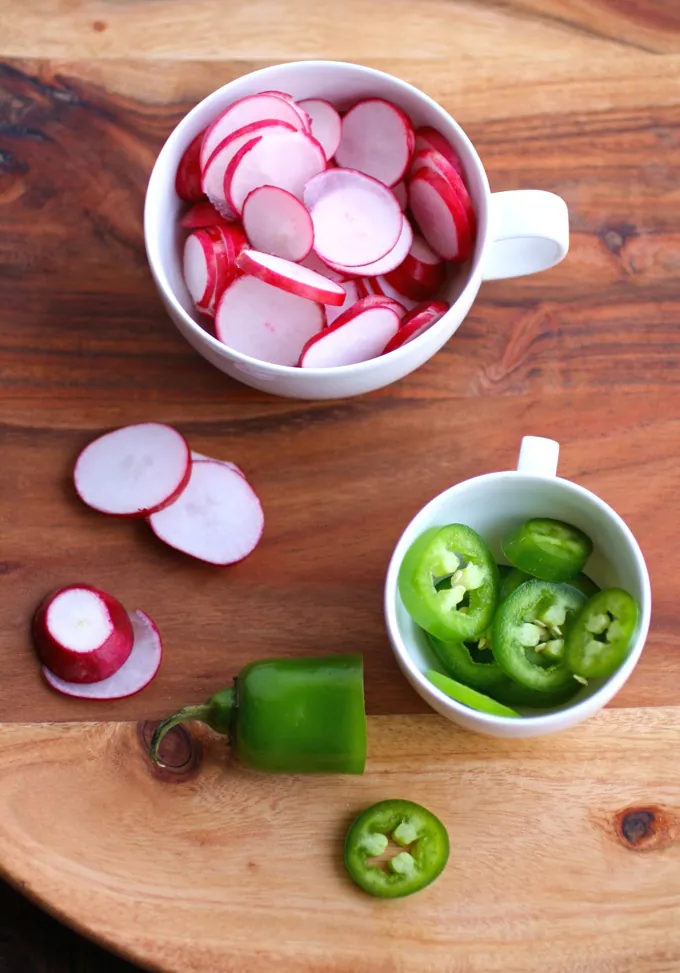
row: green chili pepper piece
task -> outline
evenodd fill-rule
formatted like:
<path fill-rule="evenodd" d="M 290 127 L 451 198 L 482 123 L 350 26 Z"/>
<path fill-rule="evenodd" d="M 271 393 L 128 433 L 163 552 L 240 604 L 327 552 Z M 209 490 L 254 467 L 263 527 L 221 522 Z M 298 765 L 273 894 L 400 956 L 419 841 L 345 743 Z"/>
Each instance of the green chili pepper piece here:
<path fill-rule="evenodd" d="M 516 718 L 522 718 L 520 713 L 498 702 L 494 699 L 433 670 L 427 670 L 425 674 L 430 682 L 451 698 L 472 709 L 494 715 Z"/>
<path fill-rule="evenodd" d="M 629 653 L 633 642 L 639 615 L 638 604 L 627 591 L 616 588 L 601 590 L 588 600 L 576 618 L 566 640 L 566 662 L 574 674 L 586 679 L 608 677 L 616 671 Z"/>
<path fill-rule="evenodd" d="M 502 545 L 503 553 L 513 565 L 532 576 L 544 580 L 556 583 L 568 581 L 581 572 L 593 550 L 593 544 L 590 538 L 581 530 L 567 523 L 546 518 L 536 518 L 527 521 L 503 539 Z"/>

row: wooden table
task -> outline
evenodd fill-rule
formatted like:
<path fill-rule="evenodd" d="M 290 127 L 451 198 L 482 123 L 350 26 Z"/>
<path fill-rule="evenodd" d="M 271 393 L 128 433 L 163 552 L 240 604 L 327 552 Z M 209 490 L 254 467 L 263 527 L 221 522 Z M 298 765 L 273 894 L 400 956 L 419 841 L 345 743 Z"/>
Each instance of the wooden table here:
<path fill-rule="evenodd" d="M 443 971 L 552 970 L 676 971 L 680 965 L 680 789 L 677 784 L 680 672 L 676 590 L 679 573 L 680 315 L 680 15 L 671 0 L 345 1 L 341 7 L 287 2 L 0 0 L 0 526 L 0 658 L 2 665 L 0 756 L 0 866 L 8 879 L 60 918 L 141 964 L 166 971 Z M 571 253 L 561 266 L 535 277 L 486 285 L 461 331 L 436 358 L 400 384 L 362 398 L 318 403 L 277 400 L 229 381 L 188 349 L 160 308 L 144 259 L 141 216 L 146 179 L 162 142 L 185 110 L 213 88 L 251 69 L 278 61 L 319 56 L 363 62 L 397 74 L 434 96 L 467 129 L 487 167 L 493 189 L 541 187 L 562 194 L 571 210 Z M 625 517 L 648 558 L 654 594 L 653 627 L 639 667 L 607 712 L 586 726 L 547 741 L 508 745 L 462 734 L 429 712 L 396 670 L 381 621 L 381 592 L 386 561 L 403 526 L 428 498 L 465 476 L 513 466 L 524 433 L 550 436 L 562 442 L 560 472 L 598 493 Z M 173 787 L 153 776 L 143 758 L 135 726 L 225 685 L 246 661 L 263 656 L 331 652 L 350 648 L 364 652 L 371 741 L 369 773 L 359 781 L 267 781 L 224 764 L 222 747 L 207 737 L 200 775 Z M 255 556 L 232 569 L 220 571 L 167 552 L 142 526 L 99 518 L 75 499 L 68 475 L 79 448 L 104 428 L 149 419 L 175 423 L 201 452 L 235 460 L 246 469 L 264 501 L 266 538 Z M 47 589 L 82 578 L 154 616 L 165 636 L 166 656 L 159 678 L 141 696 L 111 704 L 83 705 L 52 694 L 41 684 L 28 639 L 27 619 Z M 454 864 L 428 893 L 386 909 L 357 895 L 342 879 L 336 840 L 350 814 L 389 791 L 439 808 L 453 832 Z M 39 951 L 32 926 L 24 948 Z"/>

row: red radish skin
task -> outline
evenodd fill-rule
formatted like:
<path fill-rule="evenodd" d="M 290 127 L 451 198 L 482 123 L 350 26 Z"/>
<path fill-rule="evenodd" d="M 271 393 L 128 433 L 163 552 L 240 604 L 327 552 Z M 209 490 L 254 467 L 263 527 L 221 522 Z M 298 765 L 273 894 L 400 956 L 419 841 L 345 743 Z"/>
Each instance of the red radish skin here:
<path fill-rule="evenodd" d="M 295 130 L 302 130 L 305 126 L 303 115 L 297 107 L 278 93 L 264 93 L 244 97 L 227 108 L 206 130 L 201 147 L 200 163 L 201 171 L 205 169 L 211 155 L 220 143 L 235 131 L 253 123 L 268 121 L 284 122 Z"/>
<path fill-rule="evenodd" d="M 476 214 L 470 196 L 464 183 L 457 171 L 442 154 L 432 148 L 416 153 L 411 166 L 410 173 L 412 177 L 420 168 L 428 168 L 442 176 L 449 184 L 458 197 L 462 204 L 469 222 L 473 236 L 476 232 Z"/>
<path fill-rule="evenodd" d="M 279 187 L 266 185 L 253 190 L 246 199 L 243 206 L 243 225 L 251 247 L 256 250 L 262 251 L 295 262 L 303 260 L 311 251 L 314 239 L 314 232 L 310 215 L 302 202 L 286 190 Z"/>
<path fill-rule="evenodd" d="M 408 203 L 408 194 L 406 184 L 403 180 L 395 185 L 392 190 L 397 200 L 402 211 L 406 210 Z"/>
<path fill-rule="evenodd" d="M 386 306 L 393 309 L 401 319 L 406 313 L 405 307 L 401 302 L 381 293 L 376 290 L 376 292 L 369 292 L 362 299 L 362 310 L 377 306 L 382 307 Z M 375 279 L 369 278 L 371 282 L 375 283 Z"/>
<path fill-rule="evenodd" d="M 176 429 L 163 424 L 151 422 L 122 427 L 104 434 L 87 445 L 77 458 L 74 469 L 74 484 L 79 497 L 89 506 L 102 513 L 122 517 L 144 517 L 170 504 L 180 495 L 187 484 L 191 470 L 190 451 L 185 439 Z"/>
<path fill-rule="evenodd" d="M 393 186 L 403 178 L 409 167 L 415 144 L 415 136 L 410 119 L 400 108 L 381 98 L 371 98 L 359 102 L 345 114 L 342 120 L 342 133 L 340 143 L 334 157 L 340 166 L 359 171 L 373 177 L 388 186 Z"/>
<path fill-rule="evenodd" d="M 191 202 L 202 200 L 205 195 L 202 188 L 201 180 L 200 153 L 204 135 L 202 131 L 190 144 L 184 153 L 178 166 L 175 183 L 176 193 L 181 199 Z"/>
<path fill-rule="evenodd" d="M 228 224 L 224 226 L 205 227 L 192 233 L 185 242 L 184 255 L 184 275 L 187 288 L 198 309 L 209 316 L 214 316 L 216 306 L 224 290 L 238 274 L 237 257 L 247 244 L 245 235 L 239 226 Z"/>
<path fill-rule="evenodd" d="M 208 200 L 203 200 L 192 205 L 180 219 L 180 225 L 189 230 L 198 229 L 211 226 L 227 226 L 232 224 L 220 215 L 213 205 Z"/>
<path fill-rule="evenodd" d="M 148 521 L 157 537 L 173 548 L 200 560 L 216 565 L 225 566 L 243 560 L 253 551 L 259 542 L 264 528 L 264 517 L 261 504 L 253 489 L 244 477 L 220 462 L 207 460 L 193 462 L 190 481 L 185 491 L 172 506 L 151 516 Z"/>
<path fill-rule="evenodd" d="M 412 213 L 430 247 L 444 259 L 459 262 L 465 261 L 470 255 L 472 248 L 472 237 L 471 228 L 463 206 L 458 197 L 445 179 L 432 170 L 425 168 L 419 170 L 409 182 L 409 202 Z"/>
<path fill-rule="evenodd" d="M 327 264 L 313 251 L 300 263 L 305 267 L 318 273 L 330 280 L 339 283 L 343 283 L 351 279 L 353 275 L 348 273 L 341 273 L 333 269 Z"/>
<path fill-rule="evenodd" d="M 442 154 L 445 158 L 456 171 L 461 178 L 465 179 L 465 174 L 461 160 L 454 148 L 446 138 L 438 131 L 434 127 L 424 126 L 415 130 L 415 151 L 418 152 L 424 149 L 432 148 Z"/>
<path fill-rule="evenodd" d="M 392 339 L 399 329 L 400 317 L 392 306 L 371 302 L 369 297 L 355 303 L 353 307 L 337 318 L 333 324 L 308 341 L 300 357 L 300 367 L 305 368 L 323 368 L 344 366 L 363 362 L 381 355 L 387 343 Z"/>
<path fill-rule="evenodd" d="M 237 278 L 226 290 L 217 308 L 215 319 L 216 337 L 234 351 L 258 360 L 280 365 L 296 366 L 303 347 L 310 337 L 324 328 L 326 320 L 324 306 L 282 290 L 252 276 Z"/>
<path fill-rule="evenodd" d="M 400 265 L 408 254 L 413 240 L 413 232 L 409 221 L 405 215 L 402 215 L 402 229 L 396 244 L 388 254 L 373 263 L 352 268 L 356 273 L 360 273 L 362 277 L 379 276 L 385 274 Z M 348 272 L 350 268 L 337 265 L 333 265 L 333 269 L 342 272 Z"/>
<path fill-rule="evenodd" d="M 162 641 L 157 627 L 147 614 L 139 610 L 130 613 L 128 617 L 133 631 L 133 644 L 131 653 L 123 664 L 114 674 L 100 681 L 84 684 L 63 680 L 46 667 L 43 667 L 43 676 L 50 687 L 64 695 L 86 699 L 114 700 L 134 695 L 140 692 L 151 682 L 158 671 L 162 660 Z"/>
<path fill-rule="evenodd" d="M 386 281 L 399 293 L 414 300 L 424 300 L 434 297 L 443 285 L 446 278 L 445 262 L 433 251 L 422 237 L 415 235 L 410 250 L 402 263 L 392 271 L 385 274 Z"/>
<path fill-rule="evenodd" d="M 320 303 L 341 306 L 347 296 L 343 286 L 307 268 L 295 263 L 267 253 L 247 249 L 242 251 L 237 261 L 239 268 L 245 273 L 258 278 L 266 283 L 302 298 Z"/>
<path fill-rule="evenodd" d="M 386 354 L 410 342 L 425 332 L 443 316 L 449 308 L 448 303 L 441 301 L 434 301 L 427 304 L 420 304 L 403 318 L 399 331 L 391 340 L 385 348 L 383 353 Z"/>
<path fill-rule="evenodd" d="M 32 629 L 33 639 L 40 661 L 61 679 L 79 684 L 96 682 L 110 676 L 119 669 L 129 657 L 133 647 L 133 632 L 130 620 L 122 604 L 112 596 L 89 585 L 73 585 L 58 590 L 50 595 L 40 604 L 34 616 Z"/>
<path fill-rule="evenodd" d="M 299 102 L 299 107 L 305 111 L 310 119 L 311 125 L 311 133 L 321 145 L 328 160 L 332 159 L 340 143 L 342 128 L 342 121 L 338 112 L 331 103 L 323 99 L 308 99 Z"/>
<path fill-rule="evenodd" d="M 341 306 L 327 306 L 326 311 L 326 326 L 330 326 L 339 316 L 352 307 L 361 296 L 358 289 L 358 282 L 349 281 L 344 284 L 346 295 L 344 302 Z"/>
<path fill-rule="evenodd" d="M 411 299 L 402 294 L 395 289 L 384 276 L 374 278 L 367 278 L 367 281 L 372 281 L 371 291 L 375 294 L 392 299 L 399 302 L 404 307 L 405 311 L 409 311 L 416 307 L 419 302 Z"/>
<path fill-rule="evenodd" d="M 369 264 L 381 259 L 395 247 L 402 231 L 403 215 L 394 194 L 380 182 L 359 172 L 334 167 L 310 179 L 304 190 L 304 201 L 312 217 L 315 237 L 314 249 L 324 262 L 349 268 Z"/>

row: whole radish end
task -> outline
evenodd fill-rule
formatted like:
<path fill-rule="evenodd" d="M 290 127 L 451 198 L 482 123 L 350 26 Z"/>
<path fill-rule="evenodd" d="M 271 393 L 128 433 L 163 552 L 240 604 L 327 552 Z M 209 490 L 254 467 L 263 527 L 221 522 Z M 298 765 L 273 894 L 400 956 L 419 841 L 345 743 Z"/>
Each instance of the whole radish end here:
<path fill-rule="evenodd" d="M 93 683 L 107 678 L 121 668 L 131 654 L 133 646 L 133 629 L 129 618 L 122 604 L 109 594 L 87 585 L 75 585 L 60 589 L 46 598 L 36 610 L 32 627 L 33 640 L 41 663 L 58 678 L 80 685 Z"/>
<path fill-rule="evenodd" d="M 200 155 L 204 132 L 201 132 L 190 144 L 183 154 L 177 169 L 175 184 L 177 194 L 181 199 L 192 202 L 204 199 L 204 194 L 201 182 Z"/>
<path fill-rule="evenodd" d="M 128 619 L 132 629 L 133 637 L 132 650 L 127 659 L 115 673 L 99 681 L 83 684 L 62 679 L 47 667 L 43 667 L 43 676 L 50 687 L 64 695 L 85 699 L 115 700 L 134 695 L 140 692 L 152 681 L 159 669 L 162 659 L 162 641 L 156 625 L 146 613 L 138 610 L 129 614 Z"/>

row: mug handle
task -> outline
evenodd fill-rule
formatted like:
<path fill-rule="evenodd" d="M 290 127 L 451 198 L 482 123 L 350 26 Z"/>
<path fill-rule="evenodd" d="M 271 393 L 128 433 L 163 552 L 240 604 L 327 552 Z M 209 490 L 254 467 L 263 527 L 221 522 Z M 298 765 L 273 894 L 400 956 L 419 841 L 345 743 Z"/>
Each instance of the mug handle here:
<path fill-rule="evenodd" d="M 569 248 L 569 222 L 568 209 L 564 200 L 558 195 L 543 190 L 516 190 L 492 193 L 490 197 L 490 241 L 482 270 L 483 280 L 503 279 L 532 274 L 553 267 L 565 257 Z"/>
<path fill-rule="evenodd" d="M 556 477 L 560 447 L 557 441 L 540 437 L 526 436 L 522 438 L 517 465 L 518 472 L 535 476 L 548 477 Z"/>

